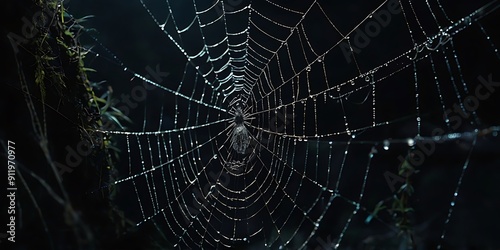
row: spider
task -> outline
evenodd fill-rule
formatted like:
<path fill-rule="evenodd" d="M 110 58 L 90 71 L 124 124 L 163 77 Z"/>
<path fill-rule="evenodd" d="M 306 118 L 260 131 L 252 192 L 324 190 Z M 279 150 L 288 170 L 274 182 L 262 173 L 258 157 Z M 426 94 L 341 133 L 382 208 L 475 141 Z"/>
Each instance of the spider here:
<path fill-rule="evenodd" d="M 229 112 L 234 116 L 234 119 L 230 126 L 233 127 L 230 133 L 231 141 L 231 146 L 237 153 L 242 155 L 246 154 L 247 149 L 251 141 L 251 137 L 246 125 L 250 124 L 248 121 L 252 119 L 248 115 L 249 107 L 243 108 L 241 104 L 237 101 L 232 101 L 237 103 L 231 109 Z"/>

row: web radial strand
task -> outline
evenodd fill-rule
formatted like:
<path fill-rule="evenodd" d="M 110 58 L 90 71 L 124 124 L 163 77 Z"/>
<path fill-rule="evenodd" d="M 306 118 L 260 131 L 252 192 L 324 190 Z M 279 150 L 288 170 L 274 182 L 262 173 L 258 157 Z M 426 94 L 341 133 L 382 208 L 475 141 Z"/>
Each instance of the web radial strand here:
<path fill-rule="evenodd" d="M 192 248 L 218 249 L 232 247 L 303 249 L 320 246 L 334 248 L 349 247 L 368 238 L 362 229 L 390 234 L 404 232 L 394 220 L 400 215 L 375 214 L 377 203 L 399 195 L 403 183 L 385 188 L 384 170 L 398 174 L 398 167 L 413 160 L 418 145 L 434 145 L 436 152 L 460 140 L 468 142 L 453 150 L 460 153 L 466 147 L 468 154 L 459 154 L 451 165 L 450 175 L 458 177 L 448 183 L 439 199 L 450 201 L 444 206 L 436 207 L 443 215 L 438 216 L 441 224 L 432 237 L 442 239 L 440 244 L 446 245 L 447 237 L 453 237 L 452 224 L 460 207 L 460 195 L 466 193 L 469 172 L 474 171 L 475 152 L 479 149 L 480 137 L 492 134 L 498 126 L 486 131 L 479 130 L 484 117 L 472 106 L 471 99 L 478 84 L 478 73 L 469 62 L 479 60 L 465 51 L 463 42 L 473 36 L 484 40 L 484 55 L 494 58 L 495 65 L 484 65 L 489 71 L 498 66 L 499 60 L 494 33 L 477 22 L 497 14 L 498 1 L 473 3 L 474 8 L 461 12 L 448 11 L 444 1 L 378 1 L 353 7 L 343 3 L 315 0 L 286 2 L 270 0 L 262 1 L 138 0 L 165 36 L 166 43 L 182 54 L 186 64 L 177 83 L 157 82 L 134 72 L 136 78 L 154 87 L 164 100 L 160 102 L 145 101 L 142 117 L 135 122 L 143 128 L 99 131 L 124 140 L 126 168 L 106 187 L 117 187 L 127 194 L 127 214 L 135 223 L 134 230 L 154 226 L 168 245 L 179 249 Z M 420 178 L 440 175 L 422 163 L 415 166 Z M 449 110 L 463 114 L 462 126 L 458 126 Z M 359 33 L 363 31 L 368 40 L 360 46 Z M 442 129 L 443 133 L 436 136 L 429 127 Z M 435 164 L 430 156 L 426 161 Z"/>

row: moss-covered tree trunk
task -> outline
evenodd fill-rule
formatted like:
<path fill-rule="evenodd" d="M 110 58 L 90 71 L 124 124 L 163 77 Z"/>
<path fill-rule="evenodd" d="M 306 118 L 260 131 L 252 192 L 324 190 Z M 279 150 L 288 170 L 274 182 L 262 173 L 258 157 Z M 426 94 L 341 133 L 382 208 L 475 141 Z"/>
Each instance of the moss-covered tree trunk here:
<path fill-rule="evenodd" d="M 8 140 L 16 142 L 16 167 L 15 184 L 17 188 L 15 221 L 16 225 L 15 244 L 0 234 L 0 248 L 7 246 L 31 249 L 87 249 L 104 248 L 118 238 L 125 223 L 111 205 L 110 190 L 105 188 L 113 170 L 107 147 L 110 139 L 94 131 L 102 126 L 99 108 L 92 87 L 92 83 L 88 80 L 83 60 L 86 53 L 78 41 L 82 28 L 79 22 L 66 13 L 63 5 L 57 1 L 9 1 L 3 4 L 1 16 L 2 20 L 1 58 L 3 65 L 0 72 L 1 85 L 1 119 L 0 140 L 2 156 L 6 156 L 5 149 Z M 6 212 L 1 211 L 1 224 L 6 224 L 8 220 Z M 5 190 L 7 178 L 1 178 L 1 190 Z M 2 198 L 2 208 L 7 207 L 6 200 Z"/>

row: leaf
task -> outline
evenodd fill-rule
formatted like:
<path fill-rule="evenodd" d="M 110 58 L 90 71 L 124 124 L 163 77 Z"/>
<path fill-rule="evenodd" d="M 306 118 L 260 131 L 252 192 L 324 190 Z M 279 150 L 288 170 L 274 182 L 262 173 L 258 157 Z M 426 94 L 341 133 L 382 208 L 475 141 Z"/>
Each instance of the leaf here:
<path fill-rule="evenodd" d="M 97 72 L 95 69 L 83 67 L 83 71 L 90 72 Z"/>

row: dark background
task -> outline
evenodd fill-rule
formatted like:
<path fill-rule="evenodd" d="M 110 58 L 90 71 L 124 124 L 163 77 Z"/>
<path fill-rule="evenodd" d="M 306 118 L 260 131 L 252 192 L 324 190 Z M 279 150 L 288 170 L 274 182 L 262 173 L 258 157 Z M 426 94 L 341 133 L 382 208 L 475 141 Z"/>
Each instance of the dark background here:
<path fill-rule="evenodd" d="M 412 221 L 419 249 L 434 249 L 445 226 L 448 233 L 443 245 L 450 249 L 494 249 L 500 247 L 497 235 L 500 230 L 500 189 L 498 185 L 500 178 L 499 138 L 490 134 L 479 138 L 470 159 L 471 137 L 436 145 L 438 150 L 419 167 L 419 173 L 411 176 L 415 192 L 410 203 L 414 210 Z M 86 59 L 86 65 L 98 71 L 89 75 L 93 81 L 106 80 L 116 93 L 128 93 L 135 83 L 133 76 L 125 67 L 143 75 L 147 74 L 144 68 L 158 66 L 171 74 L 165 79 L 165 85 L 174 88 L 183 75 L 185 58 L 154 23 L 138 1 L 70 1 L 67 11 L 76 17 L 94 15 L 85 25 L 89 30 L 81 36 L 82 45 L 101 55 L 97 58 L 90 53 Z M 107 195 L 99 192 L 105 184 L 95 180 L 106 166 L 78 167 L 78 169 L 63 180 L 79 217 L 72 219 L 64 218 L 64 207 L 55 202 L 36 178 L 27 177 L 26 181 L 39 205 L 48 228 L 46 232 L 26 189 L 21 189 L 18 193 L 22 227 L 18 228 L 18 241 L 14 246 L 19 249 L 30 249 L 36 246 L 52 246 L 56 249 L 75 249 L 82 239 L 92 239 L 81 248 L 130 249 L 169 245 L 157 233 L 151 223 L 120 233 L 115 232 L 116 221 L 109 220 L 108 212 L 113 210 L 107 202 Z M 416 135 L 414 78 L 411 68 L 377 86 L 377 121 L 395 121 L 390 124 L 360 133 L 355 141 L 368 140 L 378 142 L 369 145 L 355 144 L 350 147 L 340 191 L 342 196 L 357 201 L 370 149 L 374 146 L 378 151 L 371 163 L 364 200 L 360 203 L 370 211 L 376 203 L 392 196 L 384 177 L 386 171 L 397 172 L 399 155 L 405 155 L 409 148 L 403 144 L 392 144 L 389 151 L 382 150 L 384 139 L 412 137 Z M 21 146 L 17 150 L 20 163 L 38 174 L 52 186 L 54 182 L 45 159 L 34 142 L 29 113 L 19 88 L 12 48 L 3 35 L 2 52 L 1 131 L 0 137 L 3 141 L 13 140 Z M 498 79 L 499 59 L 477 25 L 473 25 L 454 37 L 455 50 L 460 59 L 462 74 L 471 90 L 478 84 L 477 77 L 492 74 L 494 80 Z M 376 220 L 367 225 L 364 221 L 370 212 L 364 211 L 355 215 L 342 241 L 346 248 L 363 249 L 396 249 L 401 241 L 393 232 L 394 222 L 387 213 L 380 217 L 388 226 Z M 405 22 L 401 19 L 396 19 L 356 57 L 360 67 L 365 70 L 378 65 L 412 48 Z M 422 118 L 422 135 L 427 136 L 436 126 L 446 130 L 432 70 L 427 60 L 417 64 L 419 75 L 420 111 Z M 324 3 L 339 29 L 346 32 L 357 24 L 379 4 L 359 1 L 345 3 Z M 55 159 L 63 159 L 65 155 L 64 146 L 78 141 L 73 118 L 62 117 L 59 112 L 49 111 L 51 119 L 46 122 L 53 129 L 49 144 L 56 154 Z M 481 102 L 477 112 L 481 124 L 467 118 L 463 126 L 451 132 L 471 131 L 500 125 L 499 92 L 495 92 L 489 99 Z M 318 231 L 318 236 L 326 240 L 329 235 L 338 236 L 354 208 L 344 202 L 334 202 Z M 133 109 L 129 116 L 134 123 L 128 125 L 131 130 L 142 130 L 145 109 L 158 114 L 157 107 L 170 104 L 163 93 L 149 93 L 144 107 Z M 326 58 L 329 74 L 339 82 L 358 74 L 353 64 L 347 64 L 338 49 Z M 450 107 L 459 100 L 450 82 L 450 76 L 441 52 L 436 52 L 434 57 L 446 106 Z M 353 127 L 360 127 L 371 122 L 371 97 L 366 104 L 346 103 L 346 113 Z M 443 1 L 443 6 L 452 20 L 457 20 L 483 5 L 488 1 Z M 15 28 L 28 4 L 9 2 L 3 10 L 4 35 Z M 343 124 L 340 105 L 334 104 L 327 109 L 319 111 L 318 126 L 326 131 L 338 123 Z M 120 193 L 117 210 L 132 218 L 141 218 L 134 195 Z M 499 11 L 492 13 L 480 21 L 496 46 L 500 39 L 497 30 Z M 469 163 L 461 188 L 450 224 L 444 223 L 462 168 L 468 159 Z M 333 41 L 336 35 L 325 32 L 323 27 L 329 25 L 318 21 L 319 25 L 309 25 L 310 35 L 318 41 Z M 348 137 L 327 138 L 340 144 L 333 148 L 333 169 L 338 170 Z M 433 21 L 430 15 L 420 14 L 422 25 L 431 27 Z M 128 176 L 122 171 L 126 160 L 119 158 L 117 164 L 118 177 Z M 306 147 L 314 148 L 314 142 L 299 144 L 296 151 L 305 152 Z M 116 137 L 117 146 L 126 151 L 123 138 Z M 161 5 L 152 3 L 149 8 L 159 11 Z M 362 92 L 353 100 L 362 100 L 367 93 Z M 314 249 L 319 243 L 313 238 L 309 245 Z M 423 9 L 424 3 L 415 3 L 416 10 Z M 289 5 L 301 5 L 299 1 L 289 1 Z M 279 15 L 276 19 L 287 20 L 287 15 Z M 459 73 L 454 69 L 452 75 L 458 80 Z M 316 190 L 305 187 L 305 194 Z M 263 2 L 254 1 L 256 9 Z M 303 162 L 304 152 L 297 157 Z M 425 38 L 415 35 L 421 43 Z M 455 54 L 447 50 L 450 59 Z M 256 124 L 264 127 L 265 120 Z M 306 196 L 297 203 L 308 201 Z M 319 82 L 320 74 L 313 75 Z M 304 119 L 315 119 L 310 114 Z"/>

